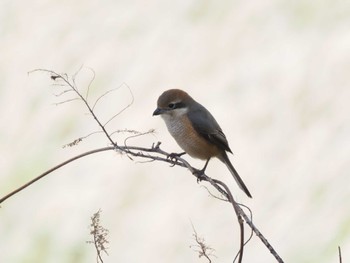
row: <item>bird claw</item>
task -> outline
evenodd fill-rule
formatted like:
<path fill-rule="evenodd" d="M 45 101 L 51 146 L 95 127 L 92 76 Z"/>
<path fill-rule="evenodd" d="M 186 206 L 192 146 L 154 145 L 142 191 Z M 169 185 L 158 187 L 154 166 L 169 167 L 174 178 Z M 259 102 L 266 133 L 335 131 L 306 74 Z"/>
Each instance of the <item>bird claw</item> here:
<path fill-rule="evenodd" d="M 171 153 L 167 156 L 167 160 L 168 158 L 173 159 L 174 159 L 178 157 L 180 157 L 186 153 L 184 152 L 180 153 Z"/>
<path fill-rule="evenodd" d="M 200 181 L 204 180 L 205 176 L 204 177 L 204 172 L 203 168 L 202 170 L 195 169 L 192 174 L 196 176 L 197 178 L 197 183 L 202 182 Z"/>
<path fill-rule="evenodd" d="M 186 153 L 184 152 L 180 153 L 169 153 L 171 154 L 167 155 L 167 159 L 170 159 L 171 163 L 172 162 L 174 163 L 170 166 L 172 167 L 176 164 L 178 156 L 179 157 L 180 157 Z"/>

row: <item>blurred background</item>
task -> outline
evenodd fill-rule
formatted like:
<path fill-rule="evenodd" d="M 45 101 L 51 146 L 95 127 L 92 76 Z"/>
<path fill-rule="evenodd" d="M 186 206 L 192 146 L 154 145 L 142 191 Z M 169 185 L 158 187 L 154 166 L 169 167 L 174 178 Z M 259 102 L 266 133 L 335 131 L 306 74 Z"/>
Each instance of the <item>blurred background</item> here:
<path fill-rule="evenodd" d="M 237 200 L 249 206 L 254 214 L 254 223 L 286 262 L 338 262 L 337 246 L 341 246 L 344 260 L 350 257 L 350 86 L 350 1 L 275 0 L 244 1 L 216 1 L 210 0 L 150 1 L 34 1 L 4 0 L 0 2 L 0 170 L 0 196 L 4 195 L 53 166 L 84 151 L 109 145 L 102 135 L 92 136 L 73 148 L 62 148 L 63 145 L 97 130 L 97 126 L 80 101 L 55 105 L 71 97 L 55 97 L 62 89 L 51 80 L 49 74 L 39 72 L 28 74 L 33 69 L 42 68 L 73 75 L 83 66 L 76 79 L 79 90 L 85 92 L 94 70 L 96 75 L 90 89 L 90 103 L 108 90 L 121 87 L 99 102 L 96 112 L 103 122 L 132 102 L 126 84 L 132 91 L 135 100 L 131 106 L 107 126 L 108 131 L 130 129 L 142 132 L 154 129 L 156 133 L 129 140 L 129 144 L 149 147 L 160 140 L 165 151 L 176 152 L 180 150 L 168 133 L 161 118 L 152 116 L 159 95 L 168 88 L 182 88 L 210 110 L 224 130 L 234 153 L 230 158 L 252 193 L 254 199 L 248 199 L 238 187 L 225 167 L 217 159 L 209 164 L 208 175 L 226 181 Z M 195 252 L 191 222 L 207 245 L 215 249 L 213 262 L 231 262 L 239 247 L 239 229 L 231 207 L 225 203 L 210 197 L 206 189 L 187 170 L 159 162 L 144 163 L 113 152 L 105 152 L 81 159 L 53 173 L 0 205 L 0 262 L 97 262 L 94 247 L 85 242 L 93 238 L 89 235 L 90 217 L 101 208 L 101 224 L 109 230 L 109 256 L 104 256 L 105 262 L 208 262 Z M 244 262 L 276 262 L 257 237 L 245 247 Z M 205 163 L 186 157 L 194 165 L 199 168 Z M 121 144 L 128 134 L 119 134 L 115 137 Z"/>

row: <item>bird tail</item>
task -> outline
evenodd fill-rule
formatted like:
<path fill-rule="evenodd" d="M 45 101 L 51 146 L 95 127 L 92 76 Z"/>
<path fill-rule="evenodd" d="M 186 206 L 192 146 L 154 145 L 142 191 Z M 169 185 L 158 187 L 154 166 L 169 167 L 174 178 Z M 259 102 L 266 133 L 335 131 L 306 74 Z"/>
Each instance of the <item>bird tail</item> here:
<path fill-rule="evenodd" d="M 218 158 L 223 162 L 224 162 L 227 167 L 230 171 L 238 185 L 246 194 L 248 197 L 252 198 L 252 197 L 249 191 L 241 178 L 238 174 L 237 172 L 231 163 L 228 157 L 226 152 L 225 152 Z"/>

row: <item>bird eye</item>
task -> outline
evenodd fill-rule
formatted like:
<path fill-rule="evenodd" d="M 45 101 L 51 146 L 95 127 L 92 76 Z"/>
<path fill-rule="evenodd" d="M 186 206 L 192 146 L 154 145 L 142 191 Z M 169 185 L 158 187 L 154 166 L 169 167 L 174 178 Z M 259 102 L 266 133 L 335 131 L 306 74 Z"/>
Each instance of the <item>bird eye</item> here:
<path fill-rule="evenodd" d="M 171 109 L 174 109 L 175 108 L 175 104 L 173 103 L 171 103 L 167 106 Z"/>

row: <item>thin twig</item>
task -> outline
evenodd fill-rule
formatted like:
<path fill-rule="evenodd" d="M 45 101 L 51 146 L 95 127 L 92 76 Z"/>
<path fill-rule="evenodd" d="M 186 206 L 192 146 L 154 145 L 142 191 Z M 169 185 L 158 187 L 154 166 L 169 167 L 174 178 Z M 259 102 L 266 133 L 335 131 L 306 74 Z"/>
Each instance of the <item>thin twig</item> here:
<path fill-rule="evenodd" d="M 104 125 L 102 125 L 102 124 L 89 104 L 85 99 L 81 93 L 79 91 L 76 86 L 75 79 L 77 75 L 81 70 L 81 66 L 78 71 L 74 74 L 72 78 L 73 84 L 70 82 L 68 76 L 65 74 L 60 74 L 52 70 L 42 69 L 36 69 L 28 73 L 36 72 L 40 71 L 49 73 L 55 78 L 59 78 L 63 80 L 70 88 L 76 92 L 76 93 L 81 99 L 97 123 L 113 146 L 117 148 L 118 146 L 111 138 L 109 134 L 106 130 Z"/>
<path fill-rule="evenodd" d="M 87 241 L 88 244 L 94 244 L 95 249 L 97 253 L 97 262 L 101 262 L 102 263 L 104 262 L 102 258 L 101 252 L 104 252 L 107 256 L 108 254 L 106 245 L 110 243 L 109 242 L 107 238 L 108 236 L 109 231 L 101 225 L 100 220 L 100 218 L 101 210 L 99 210 L 91 216 L 90 233 L 93 237 L 93 241 Z"/>
<path fill-rule="evenodd" d="M 175 156 L 176 162 L 173 161 L 166 157 L 171 154 L 164 151 L 160 148 L 160 142 L 159 142 L 150 148 L 146 148 L 133 146 L 124 147 L 126 146 L 118 146 L 118 148 L 111 146 L 97 149 L 81 154 L 70 159 L 52 168 L 38 176 L 22 186 L 13 191 L 0 199 L 0 204 L 12 196 L 26 188 L 43 177 L 73 161 L 88 155 L 104 151 L 112 150 L 116 150 L 123 153 L 127 153 L 133 156 L 147 159 L 155 161 L 162 161 L 189 169 L 193 175 L 194 175 L 199 179 L 210 183 L 224 196 L 230 200 L 234 200 L 230 194 L 229 190 L 227 193 L 227 186 L 218 180 L 211 178 L 204 174 L 199 176 L 197 173 L 199 170 L 193 167 L 184 159 L 180 157 Z M 255 226 L 250 219 L 244 212 L 236 203 L 236 205 L 232 204 L 236 210 L 237 209 L 239 214 L 250 227 L 253 231 L 261 240 L 273 255 L 279 263 L 283 263 L 283 261 L 267 240 Z M 242 249 L 240 252 L 240 258 L 242 257 L 243 251 Z M 151 155 L 148 153 L 153 153 L 157 155 Z"/>
<path fill-rule="evenodd" d="M 200 249 L 195 251 L 199 253 L 199 258 L 203 257 L 204 256 L 208 261 L 210 263 L 212 262 L 210 256 L 216 256 L 211 253 L 215 250 L 204 243 L 205 241 L 204 239 L 199 237 L 195 228 L 192 222 L 191 221 L 191 225 L 193 230 L 193 235 L 195 240 L 197 244 L 196 247 L 197 247 Z M 190 247 L 192 247 L 191 245 Z"/>
<path fill-rule="evenodd" d="M 242 262 L 244 247 L 244 229 L 243 220 L 239 210 L 238 211 L 239 206 L 234 199 L 232 194 L 226 184 L 216 179 L 212 179 L 213 182 L 218 185 L 222 186 L 225 190 L 227 194 L 228 198 L 228 199 L 232 205 L 236 214 L 238 222 L 239 222 L 240 230 L 240 248 L 239 252 L 238 263 L 240 263 Z M 211 182 L 213 186 L 213 184 L 210 179 L 210 183 Z M 236 260 L 232 261 L 235 262 L 235 261 Z"/>
<path fill-rule="evenodd" d="M 92 132 L 85 136 L 80 137 L 71 142 L 66 144 L 61 147 L 63 148 L 70 147 L 78 145 L 80 142 L 89 137 L 96 134 L 103 133 L 103 131 L 94 131 L 96 132 Z"/>
<path fill-rule="evenodd" d="M 75 81 L 78 74 L 79 74 L 83 67 L 83 63 L 78 70 L 73 74 L 72 79 L 73 84 L 68 84 L 72 87 L 74 87 L 74 90 L 78 93 L 80 93 L 77 86 Z M 68 81 L 68 76 L 67 79 Z"/>
<path fill-rule="evenodd" d="M 239 203 L 237 203 L 239 206 L 244 208 L 248 210 L 249 214 L 249 219 L 252 223 L 253 221 L 253 214 L 250 208 L 247 206 L 243 204 Z M 252 239 L 253 235 L 253 233 L 254 233 L 252 229 L 251 229 L 250 233 L 251 231 L 250 235 L 247 240 L 246 240 L 244 245 L 245 245 Z"/>
<path fill-rule="evenodd" d="M 73 91 L 70 89 L 67 90 L 65 90 L 57 94 L 54 94 L 55 97 L 59 97 L 66 93 L 71 92 Z M 59 85 L 58 83 L 57 85 Z M 64 86 L 66 86 L 65 84 Z"/>
<path fill-rule="evenodd" d="M 284 262 L 268 241 L 255 226 L 249 218 L 243 211 L 239 206 L 238 208 L 239 210 L 246 223 L 249 225 L 252 230 L 259 238 L 268 249 L 273 256 L 274 256 L 277 261 L 277 262 L 282 263 Z"/>
<path fill-rule="evenodd" d="M 228 202 L 229 202 L 229 200 L 221 197 L 217 196 L 210 192 L 209 188 L 205 186 L 201 186 L 206 189 L 210 196 L 221 201 Z"/>
<path fill-rule="evenodd" d="M 274 256 L 279 263 L 283 263 L 283 261 L 270 244 L 253 223 L 251 218 L 248 217 L 240 206 L 235 201 L 228 187 L 222 182 L 207 176 L 198 172 L 201 171 L 193 167 L 184 159 L 179 156 L 169 158 L 170 154 L 164 151 L 160 147 L 160 142 L 153 144 L 151 148 L 147 148 L 131 146 L 119 146 L 111 139 L 111 135 L 106 131 L 105 126 L 117 116 L 129 107 L 130 107 L 134 100 L 134 97 L 129 86 L 125 84 L 129 90 L 132 98 L 131 102 L 124 108 L 112 117 L 103 125 L 99 120 L 94 112 L 94 108 L 96 104 L 104 95 L 103 95 L 95 102 L 93 107 L 91 107 L 87 100 L 88 96 L 88 91 L 85 98 L 82 95 L 79 91 L 76 85 L 75 80 L 82 67 L 72 76 L 72 84 L 67 74 L 59 74 L 51 70 L 41 69 L 37 69 L 30 72 L 41 71 L 50 73 L 53 80 L 62 79 L 72 90 L 76 92 L 78 96 L 83 102 L 105 135 L 113 146 L 98 149 L 87 152 L 72 158 L 54 167 L 25 184 L 4 197 L 0 199 L 0 204 L 10 197 L 57 169 L 75 160 L 94 153 L 110 150 L 115 150 L 130 156 L 142 158 L 151 161 L 161 161 L 187 168 L 197 179 L 197 181 L 204 181 L 208 182 L 231 203 L 235 211 L 240 227 L 240 246 L 238 262 L 242 262 L 244 245 L 247 243 L 244 240 L 244 229 L 243 220 L 249 225 L 252 230 L 261 240 L 264 244 Z"/>
<path fill-rule="evenodd" d="M 54 103 L 52 104 L 56 106 L 60 105 L 70 102 L 78 100 L 80 100 L 80 98 L 74 98 L 70 99 L 67 99 L 67 100 L 56 103 Z"/>
<path fill-rule="evenodd" d="M 125 85 L 128 89 L 131 96 L 131 100 L 128 105 L 127 105 L 121 110 L 113 116 L 106 122 L 104 123 L 104 127 L 105 126 L 115 118 L 118 116 L 131 106 L 134 102 L 134 96 L 129 86 L 125 83 L 122 84 Z"/>
<path fill-rule="evenodd" d="M 102 98 L 110 93 L 115 91 L 119 89 L 121 87 L 118 87 L 107 91 L 103 94 L 98 97 L 94 103 L 92 107 L 92 110 L 94 110 L 97 104 Z"/>
<path fill-rule="evenodd" d="M 87 67 L 93 74 L 93 75 L 88 85 L 86 94 L 85 99 L 87 101 L 88 101 L 89 91 L 90 91 L 90 87 L 95 79 L 96 74 L 95 73 L 95 72 L 92 68 L 88 67 Z"/>
<path fill-rule="evenodd" d="M 89 151 L 76 156 L 69 159 L 59 164 L 48 170 L 31 180 L 20 187 L 11 192 L 0 199 L 0 204 L 12 196 L 26 188 L 35 182 L 41 179 L 47 175 L 60 168 L 68 164 L 69 163 L 86 156 L 89 155 L 96 153 L 114 149 L 114 147 L 103 147 L 105 148 L 101 148 Z"/>
<path fill-rule="evenodd" d="M 127 133 L 136 134 L 134 135 L 138 134 L 142 134 L 142 132 L 134 130 L 126 129 L 118 129 L 120 130 L 116 130 L 111 133 L 110 136 L 112 136 L 117 133 Z M 154 129 L 151 129 L 147 132 L 152 133 L 156 132 L 155 131 Z"/>

